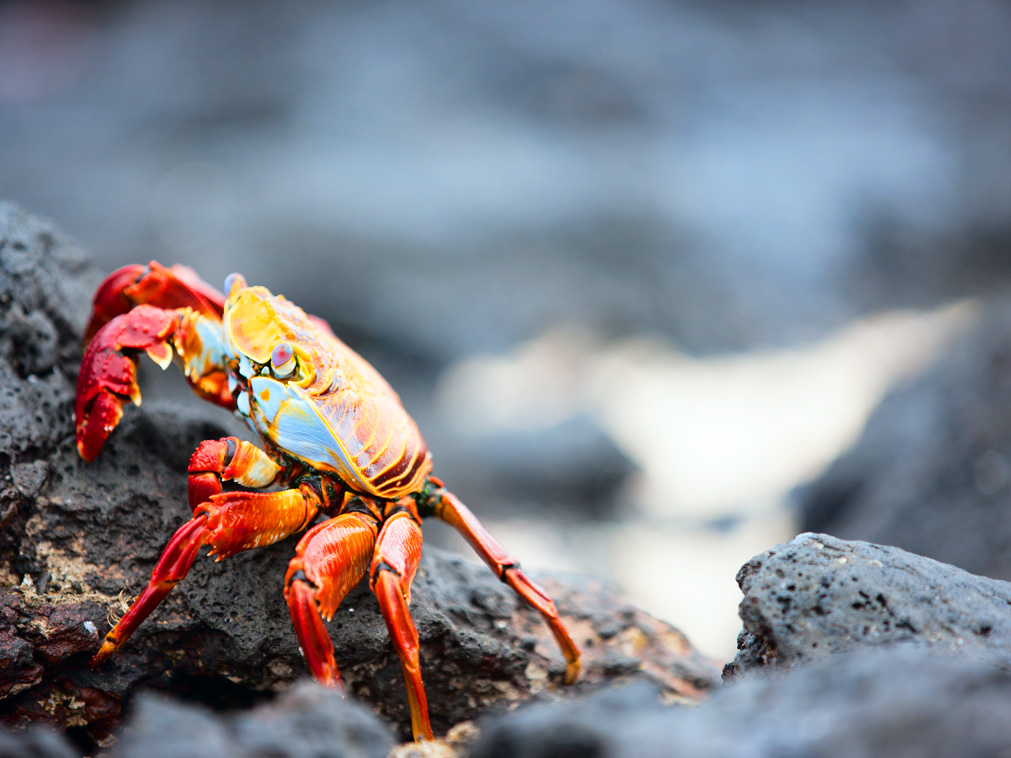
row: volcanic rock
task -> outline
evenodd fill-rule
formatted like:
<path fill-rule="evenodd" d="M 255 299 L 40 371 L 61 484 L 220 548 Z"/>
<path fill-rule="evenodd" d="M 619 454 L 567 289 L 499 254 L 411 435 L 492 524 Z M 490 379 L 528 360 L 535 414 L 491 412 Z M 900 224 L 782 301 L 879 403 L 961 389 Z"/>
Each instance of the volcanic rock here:
<path fill-rule="evenodd" d="M 977 660 L 935 656 L 926 649 L 865 649 L 828 658 L 780 677 L 755 677 L 723 689 L 698 708 L 664 706 L 648 686 L 609 689 L 585 699 L 554 706 L 530 706 L 486 724 L 471 758 L 584 758 L 666 758 L 671 755 L 698 758 L 842 758 L 887 756 L 891 758 L 978 758 L 1007 754 L 1011 747 L 1011 721 L 1005 717 L 1011 705 L 1011 675 Z"/>
<path fill-rule="evenodd" d="M 803 534 L 752 559 L 738 573 L 737 580 L 745 596 L 739 608 L 744 627 L 738 639 L 739 653 L 725 669 L 725 679 L 765 668 L 786 669 L 863 647 L 905 644 L 929 648 L 937 652 L 995 661 L 1006 667 L 1011 657 L 1011 583 L 975 576 L 957 568 L 892 547 L 840 540 L 826 535 Z"/>
<path fill-rule="evenodd" d="M 314 683 L 305 680 L 271 702 L 243 712 L 218 714 L 203 707 L 152 694 L 143 694 L 136 699 L 133 712 L 123 736 L 109 753 L 110 758 L 141 756 L 148 758 L 181 758 L 185 756 L 211 755 L 226 758 L 384 758 L 393 746 L 393 739 L 388 727 L 368 709 Z"/>

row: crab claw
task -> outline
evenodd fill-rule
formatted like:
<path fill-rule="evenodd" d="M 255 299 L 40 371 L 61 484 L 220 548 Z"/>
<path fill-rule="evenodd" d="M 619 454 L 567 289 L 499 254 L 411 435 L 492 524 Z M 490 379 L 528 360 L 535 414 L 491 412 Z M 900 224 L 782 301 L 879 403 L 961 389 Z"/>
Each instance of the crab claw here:
<path fill-rule="evenodd" d="M 117 316 L 127 312 L 138 305 L 145 304 L 168 308 L 190 307 L 203 314 L 222 316 L 224 299 L 222 294 L 199 278 L 191 268 L 177 264 L 167 268 L 152 260 L 147 266 L 136 264 L 125 266 L 110 274 L 99 287 L 94 297 L 92 315 L 83 337 L 86 346 L 101 328 Z"/>
<path fill-rule="evenodd" d="M 75 423 L 77 446 L 82 457 L 89 462 L 95 459 L 104 443 L 122 417 L 122 406 L 129 400 L 138 406 L 142 400 L 136 380 L 136 354 L 129 351 L 145 350 L 163 369 L 172 360 L 173 350 L 169 341 L 180 325 L 177 312 L 149 306 L 138 306 L 127 313 L 117 316 L 99 329 L 85 351 L 78 380 L 75 408 Z"/>

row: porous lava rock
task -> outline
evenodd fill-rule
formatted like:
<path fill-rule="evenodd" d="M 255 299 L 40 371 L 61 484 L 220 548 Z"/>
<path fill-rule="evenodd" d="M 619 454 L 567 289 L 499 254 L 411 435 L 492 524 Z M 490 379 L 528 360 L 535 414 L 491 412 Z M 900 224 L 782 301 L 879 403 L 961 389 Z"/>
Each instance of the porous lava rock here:
<path fill-rule="evenodd" d="M 964 658 L 938 656 L 925 649 L 861 649 L 825 659 L 778 677 L 755 677 L 727 687 L 697 708 L 664 706 L 649 686 L 613 688 L 577 701 L 553 706 L 531 705 L 486 724 L 470 758 L 622 758 L 667 758 L 674 755 L 701 758 L 843 758 L 882 756 L 893 758 L 982 758 L 1011 752 L 1011 675 L 982 662 Z"/>
<path fill-rule="evenodd" d="M 977 326 L 959 339 L 927 372 L 888 396 L 874 412 L 858 442 L 814 482 L 799 491 L 803 529 L 898 547 L 961 567 L 969 572 L 1011 581 L 1011 297 L 1006 295 L 981 302 L 976 313 Z"/>
<path fill-rule="evenodd" d="M 738 638 L 738 655 L 725 669 L 725 679 L 768 667 L 782 670 L 867 646 L 905 644 L 929 648 L 937 652 L 995 661 L 1006 667 L 1011 659 L 1011 583 L 973 575 L 955 567 L 896 548 L 814 534 L 804 534 L 759 555 L 744 565 L 736 577 L 745 597 L 739 606 L 744 628 Z"/>
<path fill-rule="evenodd" d="M 895 548 L 815 534 L 803 534 L 752 559 L 739 572 L 738 581 L 745 596 L 739 608 L 744 625 L 736 659 L 724 669 L 726 686 L 696 708 L 671 707 L 657 690 L 642 681 L 628 687 L 612 687 L 573 702 L 526 705 L 511 714 L 486 720 L 470 758 L 568 758 L 577 756 L 647 758 L 687 754 L 699 758 L 752 758 L 874 756 L 965 756 L 969 758 L 1011 754 L 1011 722 L 1005 717 L 1011 701 L 1011 583 L 969 574 L 964 570 Z"/>
<path fill-rule="evenodd" d="M 0 514 L 0 723 L 14 727 L 43 723 L 65 731 L 87 749 L 107 743 L 136 692 L 154 689 L 219 708 L 247 707 L 307 675 L 282 596 L 282 581 L 296 538 L 219 562 L 202 560 L 116 655 L 94 672 L 85 666 L 112 622 L 143 587 L 167 539 L 187 517 L 185 468 L 198 442 L 238 432 L 227 415 L 193 398 L 184 406 L 160 405 L 147 397 L 142 408 L 131 407 L 96 462 L 87 465 L 78 457 L 73 436 L 72 405 L 80 353 L 80 336 L 93 290 L 101 278 L 78 248 L 50 225 L 6 203 L 0 206 Z M 563 662 L 544 624 L 487 570 L 442 552 L 426 548 L 414 586 L 412 608 L 421 640 L 423 669 L 435 732 L 496 707 L 504 708 L 536 693 L 560 689 Z M 585 674 L 572 692 L 624 677 L 646 676 L 676 698 L 697 698 L 720 681 L 714 665 L 697 654 L 677 630 L 640 612 L 598 581 L 571 577 L 557 580 L 541 578 L 585 653 Z M 400 666 L 373 597 L 364 583 L 351 593 L 329 625 L 348 690 L 407 734 L 409 719 Z"/>

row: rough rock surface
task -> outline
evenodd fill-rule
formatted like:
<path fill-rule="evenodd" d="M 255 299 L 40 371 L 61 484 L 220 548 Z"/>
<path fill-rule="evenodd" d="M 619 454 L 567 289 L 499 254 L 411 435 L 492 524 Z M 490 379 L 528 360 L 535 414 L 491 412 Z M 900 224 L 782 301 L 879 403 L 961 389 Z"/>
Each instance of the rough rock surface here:
<path fill-rule="evenodd" d="M 896 546 L 990 577 L 1011 580 L 1011 394 L 1011 300 L 1007 297 L 982 306 L 977 330 L 961 339 L 936 365 L 915 382 L 889 396 L 876 411 L 855 447 L 831 466 L 821 478 L 801 491 L 803 529 Z"/>
<path fill-rule="evenodd" d="M 1011 658 L 1011 584 L 973 575 L 957 568 L 892 547 L 844 541 L 825 535 L 803 534 L 752 559 L 738 572 L 738 582 L 745 596 L 739 607 L 744 627 L 738 639 L 739 653 L 725 669 L 725 679 L 766 667 L 788 668 L 863 647 L 905 643 L 931 648 L 935 651 L 1000 661 L 1004 667 Z"/>
<path fill-rule="evenodd" d="M 977 757 L 1005 755 L 1011 750 L 1011 675 L 976 660 L 935 656 L 923 650 L 879 650 L 844 653 L 780 677 L 756 678 L 729 686 L 698 708 L 664 707 L 648 686 L 611 689 L 565 705 L 525 707 L 486 725 L 471 758 L 586 758 L 693 756 L 697 758 L 817 758 L 886 756 L 890 758 Z"/>
<path fill-rule="evenodd" d="M 0 722 L 12 727 L 42 722 L 66 730 L 84 747 L 107 742 L 135 691 L 154 688 L 217 707 L 246 707 L 306 674 L 281 594 L 283 576 L 294 547 L 293 539 L 217 563 L 203 559 L 121 651 L 95 672 L 85 664 L 125 602 L 142 588 L 167 539 L 187 516 L 184 472 L 190 454 L 200 440 L 236 432 L 229 419 L 193 398 L 185 407 L 159 406 L 150 395 L 141 409 L 131 408 L 95 464 L 81 462 L 74 444 L 71 415 L 80 333 L 98 275 L 78 250 L 50 226 L 8 205 L 0 205 L 0 515 Z M 503 707 L 537 692 L 558 687 L 563 663 L 544 624 L 486 569 L 427 548 L 414 587 L 412 607 L 421 638 L 423 667 L 435 731 L 441 732 L 498 704 Z M 601 584 L 582 578 L 545 582 L 587 656 L 583 688 L 618 677 L 644 674 L 676 696 L 694 698 L 718 682 L 718 671 L 694 652 L 679 632 L 633 608 Z M 403 730 L 409 721 L 400 668 L 374 599 L 364 584 L 351 593 L 329 626 L 348 689 Z"/>

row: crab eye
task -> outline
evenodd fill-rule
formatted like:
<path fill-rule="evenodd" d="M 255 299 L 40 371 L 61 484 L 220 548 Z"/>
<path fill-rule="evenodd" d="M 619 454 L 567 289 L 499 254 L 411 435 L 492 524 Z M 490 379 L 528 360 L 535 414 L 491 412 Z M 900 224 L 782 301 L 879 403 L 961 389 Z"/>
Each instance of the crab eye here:
<path fill-rule="evenodd" d="M 241 279 L 241 275 L 237 272 L 233 272 L 226 277 L 224 281 L 224 293 L 227 297 L 231 291 L 237 280 Z"/>
<path fill-rule="evenodd" d="M 278 344 L 273 348 L 271 356 L 271 363 L 274 374 L 279 377 L 285 377 L 291 374 L 295 368 L 296 362 L 292 346 L 288 342 L 283 342 Z"/>

